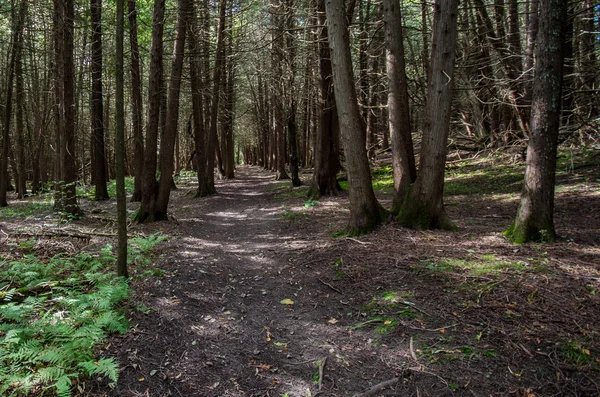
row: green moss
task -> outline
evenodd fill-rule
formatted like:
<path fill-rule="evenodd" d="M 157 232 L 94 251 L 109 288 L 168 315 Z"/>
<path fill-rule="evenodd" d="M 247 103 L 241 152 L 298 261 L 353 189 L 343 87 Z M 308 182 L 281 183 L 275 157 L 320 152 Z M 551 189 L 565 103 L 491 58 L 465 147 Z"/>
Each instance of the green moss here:
<path fill-rule="evenodd" d="M 543 222 L 546 226 L 539 227 L 526 223 L 519 223 L 515 220 L 503 234 L 508 240 L 514 244 L 524 244 L 529 242 L 550 243 L 556 241 L 556 235 L 554 230 L 549 221 Z"/>

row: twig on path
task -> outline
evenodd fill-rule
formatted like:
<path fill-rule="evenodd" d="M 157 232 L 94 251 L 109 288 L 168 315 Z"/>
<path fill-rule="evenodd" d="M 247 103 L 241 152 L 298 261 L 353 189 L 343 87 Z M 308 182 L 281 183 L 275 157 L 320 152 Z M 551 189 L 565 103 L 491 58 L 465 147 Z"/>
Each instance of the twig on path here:
<path fill-rule="evenodd" d="M 372 319 L 355 325 L 350 327 L 350 329 L 354 329 L 353 330 L 361 328 L 369 324 L 383 322 L 383 320 L 378 318 L 376 319 Z"/>
<path fill-rule="evenodd" d="M 323 375 L 324 369 L 327 359 L 327 357 L 326 357 L 322 360 L 318 361 L 319 369 L 318 367 L 319 371 L 318 390 L 320 391 L 322 388 Z"/>
<path fill-rule="evenodd" d="M 411 356 L 415 361 L 419 361 L 418 360 L 414 351 L 413 344 L 413 339 L 411 335 L 410 339 L 409 346 Z"/>
<path fill-rule="evenodd" d="M 341 294 L 343 293 L 338 289 L 334 287 L 330 284 L 326 282 L 319 278 L 318 277 L 318 281 L 319 281 L 328 287 L 337 292 Z"/>
<path fill-rule="evenodd" d="M 408 327 L 415 330 L 431 332 L 436 332 L 444 330 L 455 327 L 459 324 L 457 323 L 454 324 L 438 328 L 433 329 L 429 329 L 413 327 Z"/>
<path fill-rule="evenodd" d="M 314 362 L 318 359 L 310 359 L 305 361 L 294 363 L 293 362 L 287 363 L 282 364 L 285 366 L 297 365 L 301 365 Z"/>
<path fill-rule="evenodd" d="M 401 301 L 401 303 L 406 305 L 410 307 L 415 309 L 425 315 L 429 317 L 433 317 L 432 316 L 422 309 L 419 308 L 415 303 L 407 301 Z"/>
<path fill-rule="evenodd" d="M 419 372 L 431 375 L 436 377 L 442 381 L 442 384 L 443 382 L 445 386 L 448 386 L 448 382 L 445 379 L 438 375 L 432 372 L 426 370 L 424 366 L 419 366 L 421 367 L 410 367 L 409 369 L 410 371 Z"/>
<path fill-rule="evenodd" d="M 348 237 L 345 238 L 348 240 L 350 240 L 363 245 L 372 245 L 372 243 L 368 242 L 364 242 L 354 238 Z"/>
<path fill-rule="evenodd" d="M 369 389 L 361 393 L 355 394 L 354 393 L 353 397 L 365 397 L 370 396 L 384 389 L 389 386 L 393 385 L 400 381 L 401 377 L 396 377 L 389 380 L 380 383 L 375 385 Z"/>

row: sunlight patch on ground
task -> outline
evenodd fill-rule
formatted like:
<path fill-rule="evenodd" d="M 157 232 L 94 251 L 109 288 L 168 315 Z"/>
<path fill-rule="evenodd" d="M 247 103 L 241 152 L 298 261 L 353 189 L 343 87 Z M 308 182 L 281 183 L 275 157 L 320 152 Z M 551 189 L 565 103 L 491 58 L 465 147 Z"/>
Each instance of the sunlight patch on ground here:
<path fill-rule="evenodd" d="M 187 237 L 189 238 L 184 238 L 183 241 L 196 248 L 201 246 L 208 247 L 219 247 L 222 245 L 219 243 L 215 243 L 210 240 L 198 239 L 200 238 Z M 190 256 L 195 254 L 192 252 L 187 251 L 186 254 L 189 252 Z"/>
<path fill-rule="evenodd" d="M 247 214 L 243 214 L 238 212 L 233 212 L 219 211 L 221 212 L 216 212 L 208 213 L 205 215 L 209 216 L 226 218 L 241 219 L 245 219 L 249 216 Z"/>
<path fill-rule="evenodd" d="M 170 320 L 181 318 L 181 313 L 178 307 L 180 303 L 179 299 L 175 297 L 167 298 L 165 297 L 161 297 L 155 300 L 155 305 L 153 305 L 158 313 L 163 317 Z"/>

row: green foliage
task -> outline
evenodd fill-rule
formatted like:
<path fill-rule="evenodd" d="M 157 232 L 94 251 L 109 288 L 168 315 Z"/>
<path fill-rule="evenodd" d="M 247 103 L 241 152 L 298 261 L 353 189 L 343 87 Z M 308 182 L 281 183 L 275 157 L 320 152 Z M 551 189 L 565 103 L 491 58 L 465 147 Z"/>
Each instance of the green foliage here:
<path fill-rule="evenodd" d="M 91 185 L 87 185 L 85 186 L 78 186 L 77 191 L 78 197 L 85 198 L 91 200 L 95 199 L 95 186 Z M 134 189 L 134 177 L 125 177 L 125 190 L 127 194 L 131 194 Z M 112 179 L 107 184 L 107 189 L 109 197 L 116 197 L 116 180 Z"/>
<path fill-rule="evenodd" d="M 303 217 L 307 217 L 309 213 L 294 211 L 289 209 L 285 206 L 282 207 L 282 208 L 284 212 L 282 213 L 281 217 L 284 219 L 290 220 L 291 221 L 295 221 Z"/>
<path fill-rule="evenodd" d="M 515 244 L 522 244 L 532 242 L 549 243 L 555 241 L 556 235 L 552 226 L 552 223 L 549 219 L 544 226 L 536 225 L 515 221 L 511 225 L 503 234 L 511 242 Z"/>
<path fill-rule="evenodd" d="M 495 275 L 501 273 L 511 272 L 519 274 L 525 272 L 530 272 L 539 271 L 538 267 L 532 267 L 527 263 L 519 261 L 513 262 L 498 260 L 494 254 L 487 254 L 480 257 L 471 257 L 463 259 L 445 258 L 447 259 L 433 259 L 425 261 L 425 268 L 435 273 L 444 272 L 465 272 L 473 276 Z"/>
<path fill-rule="evenodd" d="M 305 202 L 304 205 L 305 208 L 310 208 L 319 204 L 320 203 L 316 200 L 309 200 Z"/>
<path fill-rule="evenodd" d="M 277 193 L 276 192 L 275 198 L 280 200 L 294 198 L 303 198 L 308 196 L 310 188 L 306 187 L 294 187 L 289 185 L 289 183 L 278 184 L 275 188 Z"/>
<path fill-rule="evenodd" d="M 24 218 L 34 216 L 38 219 L 40 219 L 44 216 L 49 216 L 53 210 L 53 204 L 51 200 L 42 198 L 35 198 L 27 200 L 25 203 L 13 203 L 9 206 L 0 208 L 0 218 Z"/>
<path fill-rule="evenodd" d="M 150 261 L 150 254 L 151 252 L 157 244 L 168 239 L 168 237 L 159 232 L 158 232 L 145 237 L 135 237 L 129 240 L 128 253 L 128 262 L 131 264 L 148 265 Z"/>
<path fill-rule="evenodd" d="M 562 346 L 561 350 L 561 354 L 564 359 L 579 367 L 584 366 L 590 365 L 600 361 L 595 361 L 593 356 L 589 349 L 582 343 L 577 341 L 572 341 Z"/>
<path fill-rule="evenodd" d="M 480 195 L 504 193 L 518 193 L 521 189 L 523 180 L 524 168 L 523 164 L 504 164 L 496 165 L 482 164 L 482 160 L 477 159 L 463 161 L 460 166 L 447 170 L 445 178 L 444 191 L 444 196 L 463 195 Z M 495 160 L 492 157 L 487 159 Z"/>
<path fill-rule="evenodd" d="M 11 291 L 3 295 L 0 308 L 0 395 L 7 396 L 25 395 L 35 389 L 44 388 L 59 396 L 70 397 L 72 384 L 78 379 L 85 376 L 103 376 L 114 382 L 118 380 L 118 364 L 111 358 L 96 359 L 93 347 L 105 340 L 109 332 L 125 333 L 128 325 L 122 313 L 117 310 L 121 303 L 128 296 L 129 288 L 125 280 L 114 276 L 111 268 L 114 261 L 109 247 L 105 247 L 98 256 L 86 252 L 70 258 L 60 254 L 45 263 L 31 254 L 21 260 L 0 262 L 0 291 Z"/>

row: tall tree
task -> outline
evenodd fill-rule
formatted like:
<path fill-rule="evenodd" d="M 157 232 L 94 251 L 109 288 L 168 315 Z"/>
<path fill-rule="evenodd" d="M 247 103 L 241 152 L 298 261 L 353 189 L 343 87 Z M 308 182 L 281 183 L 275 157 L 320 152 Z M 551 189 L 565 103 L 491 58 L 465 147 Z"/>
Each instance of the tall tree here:
<path fill-rule="evenodd" d="M 206 181 L 204 185 L 207 187 L 206 194 L 216 194 L 214 170 L 215 162 L 215 152 L 217 149 L 218 138 L 217 133 L 217 124 L 220 95 L 223 71 L 224 55 L 224 36 L 227 0 L 219 0 L 219 18 L 216 41 L 215 58 L 212 83 L 212 96 L 209 119 L 209 126 L 207 140 L 207 158 L 205 174 Z"/>
<path fill-rule="evenodd" d="M 428 91 L 423 134 L 419 174 L 402 201 L 397 217 L 400 224 L 411 228 L 440 229 L 451 229 L 455 227 L 448 217 L 443 204 L 444 173 L 447 149 L 447 143 L 450 125 L 450 114 L 454 81 L 455 52 L 457 37 L 457 24 L 458 0 L 436 0 L 434 7 L 433 36 L 431 50 L 430 69 L 428 75 Z"/>
<path fill-rule="evenodd" d="M 102 54 L 102 0 L 91 0 L 92 48 L 91 64 L 92 84 L 92 88 L 90 104 L 91 109 L 92 149 L 93 184 L 95 185 L 95 200 L 105 200 L 109 198 L 106 180 L 105 142 L 103 116 L 104 116 L 103 107 Z"/>
<path fill-rule="evenodd" d="M 192 16 L 188 28 L 188 45 L 190 54 L 189 59 L 190 80 L 192 107 L 192 121 L 194 141 L 194 148 L 195 166 L 197 173 L 198 184 L 197 197 L 207 196 L 209 189 L 206 176 L 205 177 L 207 160 L 206 143 L 207 136 L 205 126 L 203 96 L 202 90 L 203 88 L 202 73 L 201 72 L 202 64 L 200 60 L 200 46 L 197 39 L 200 35 L 198 31 L 199 27 L 197 21 L 194 3 L 192 3 L 190 12 Z"/>
<path fill-rule="evenodd" d="M 23 28 L 24 19 L 20 19 L 25 16 L 27 1 L 21 1 L 20 6 L 21 11 L 17 14 L 13 8 L 13 24 L 12 47 L 9 60 L 7 81 L 5 111 L 4 115 L 2 137 L 2 148 L 0 162 L 0 207 L 5 207 L 8 205 L 7 196 L 7 189 L 9 184 L 8 165 L 10 150 L 10 128 L 12 117 L 12 103 L 15 68 L 15 65 L 20 61 L 22 46 L 20 42 L 23 36 L 20 32 Z"/>
<path fill-rule="evenodd" d="M 284 8 L 284 42 L 285 50 L 284 75 L 288 77 L 285 80 L 285 93 L 287 113 L 286 116 L 286 125 L 290 158 L 290 172 L 293 186 L 300 186 L 302 183 L 299 177 L 299 163 L 298 152 L 297 125 L 296 120 L 297 106 L 296 71 L 296 53 L 297 43 L 295 39 L 295 4 L 294 0 L 287 0 L 283 2 Z"/>
<path fill-rule="evenodd" d="M 554 225 L 554 197 L 557 145 L 560 120 L 566 29 L 567 0 L 540 0 L 539 25 L 536 47 L 535 81 L 534 81 L 531 118 L 531 133 L 528 146 L 524 184 L 515 221 L 505 233 L 512 242 L 521 243 L 532 241 L 553 241 L 556 237 Z"/>
<path fill-rule="evenodd" d="M 333 70 L 333 76 L 338 115 L 345 154 L 349 185 L 350 217 L 348 228 L 348 232 L 353 234 L 369 232 L 383 220 L 384 211 L 376 199 L 372 188 L 370 171 L 365 144 L 365 128 L 358 105 L 352 70 L 347 15 L 343 5 L 343 0 L 326 0 L 326 12 L 328 23 L 328 32 Z"/>
<path fill-rule="evenodd" d="M 59 79 L 55 83 L 61 86 L 60 95 L 57 99 L 62 116 L 61 129 L 56 132 L 60 137 L 61 146 L 58 152 L 60 156 L 61 170 L 59 184 L 59 191 L 54 204 L 56 209 L 73 217 L 81 216 L 81 211 L 77 201 L 76 188 L 77 176 L 75 118 L 75 109 L 74 42 L 74 0 L 55 0 L 55 10 L 57 14 L 58 27 L 57 32 L 60 45 L 56 60 L 59 69 L 63 69 Z"/>
<path fill-rule="evenodd" d="M 408 95 L 408 89 L 405 69 L 404 52 L 400 7 L 398 0 L 383 0 L 383 14 L 385 22 L 385 39 L 387 50 L 388 106 L 389 130 L 391 135 L 395 194 L 392 212 L 398 212 L 401 201 L 405 196 L 410 186 L 416 180 L 416 170 L 411 131 L 410 113 Z"/>
<path fill-rule="evenodd" d="M 160 220 L 167 219 L 168 215 L 167 211 L 173 179 L 175 142 L 177 138 L 179 114 L 179 107 L 181 79 L 184 58 L 185 44 L 190 8 L 191 0 L 178 0 L 178 12 L 175 43 L 168 91 L 166 119 L 170 121 L 166 124 L 164 133 L 161 140 L 159 167 L 160 175 L 154 216 L 155 220 Z"/>
<path fill-rule="evenodd" d="M 340 142 L 340 133 L 335 93 L 333 86 L 331 52 L 326 22 L 325 5 L 325 0 L 318 0 L 318 22 L 321 27 L 318 33 L 319 96 L 318 103 L 318 128 L 316 134 L 314 154 L 315 158 L 315 167 L 312 187 L 309 194 L 311 198 L 316 199 L 323 195 L 338 195 L 340 187 L 337 181 L 337 173 L 341 168 L 339 156 Z"/>
<path fill-rule="evenodd" d="M 16 50 L 17 54 L 15 61 L 15 77 L 16 121 L 15 125 L 16 145 L 16 153 L 18 169 L 16 185 L 17 198 L 21 199 L 25 197 L 26 191 L 26 176 L 27 172 L 26 168 L 25 149 L 25 99 L 23 63 L 24 29 L 27 11 L 27 1 L 22 1 L 20 6 L 19 15 L 19 24 L 17 27 L 18 38 L 14 45 L 19 47 Z"/>
<path fill-rule="evenodd" d="M 132 118 L 132 124 L 134 139 L 134 189 L 131 200 L 136 202 L 141 200 L 142 192 L 142 183 L 144 163 L 144 150 L 143 123 L 142 119 L 143 111 L 141 83 L 140 56 L 138 41 L 136 0 L 128 0 L 129 37 L 131 52 L 131 90 L 132 102 L 131 106 Z"/>
<path fill-rule="evenodd" d="M 117 0 L 116 9 L 116 55 L 115 59 L 116 79 L 116 97 L 115 101 L 116 119 L 115 127 L 116 139 L 116 187 L 117 203 L 118 237 L 117 275 L 128 278 L 127 261 L 127 221 L 126 206 L 125 183 L 125 128 L 124 81 L 124 0 Z"/>
<path fill-rule="evenodd" d="M 144 154 L 144 164 L 142 186 L 142 198 L 140 208 L 135 216 L 138 222 L 154 221 L 157 187 L 156 175 L 157 165 L 157 154 L 160 106 L 160 90 L 162 78 L 163 42 L 165 0 L 154 0 L 154 8 L 151 49 L 150 53 L 151 59 L 149 76 L 148 81 L 148 97 L 146 131 Z"/>

